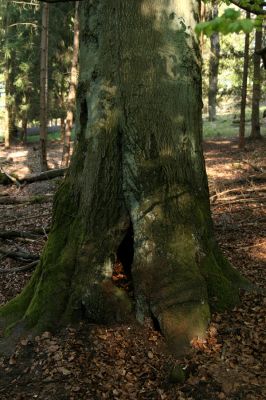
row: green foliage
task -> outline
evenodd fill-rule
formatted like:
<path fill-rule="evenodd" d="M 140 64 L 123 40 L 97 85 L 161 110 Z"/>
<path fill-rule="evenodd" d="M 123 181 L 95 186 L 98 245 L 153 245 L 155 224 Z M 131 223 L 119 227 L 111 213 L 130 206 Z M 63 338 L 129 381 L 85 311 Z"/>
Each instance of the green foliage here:
<path fill-rule="evenodd" d="M 210 21 L 202 22 L 197 25 L 195 31 L 196 29 L 197 34 L 203 33 L 208 36 L 210 36 L 215 32 L 220 32 L 225 35 L 231 33 L 238 33 L 240 32 L 249 33 L 255 28 L 261 26 L 262 21 L 260 17 L 253 20 L 249 19 L 243 19 L 241 16 L 241 12 L 236 10 L 232 8 L 227 8 L 222 15 Z"/>

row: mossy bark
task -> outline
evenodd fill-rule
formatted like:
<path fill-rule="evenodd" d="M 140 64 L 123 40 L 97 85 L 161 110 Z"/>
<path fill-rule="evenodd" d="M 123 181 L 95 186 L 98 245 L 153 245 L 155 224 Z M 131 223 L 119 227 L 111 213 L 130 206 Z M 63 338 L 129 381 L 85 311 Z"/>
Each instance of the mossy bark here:
<path fill-rule="evenodd" d="M 77 142 L 69 172 L 56 197 L 54 208 L 52 229 L 39 266 L 30 283 L 19 296 L 1 309 L 0 314 L 6 325 L 14 323 L 35 331 L 57 327 L 83 315 L 93 322 L 107 323 L 126 320 L 136 314 L 139 321 L 151 318 L 156 319 L 175 353 L 182 353 L 194 336 L 204 335 L 212 306 L 219 310 L 232 306 L 238 301 L 238 287 L 245 283 L 222 256 L 214 240 L 208 197 L 208 189 L 201 143 L 201 68 L 197 40 L 194 35 L 195 20 L 198 14 L 198 1 L 138 0 L 92 0 L 81 4 L 81 28 L 80 71 L 76 122 Z M 125 291 L 114 286 L 111 279 L 117 251 L 130 226 L 134 234 L 134 258 L 131 272 L 134 286 L 134 302 L 130 301 Z"/>

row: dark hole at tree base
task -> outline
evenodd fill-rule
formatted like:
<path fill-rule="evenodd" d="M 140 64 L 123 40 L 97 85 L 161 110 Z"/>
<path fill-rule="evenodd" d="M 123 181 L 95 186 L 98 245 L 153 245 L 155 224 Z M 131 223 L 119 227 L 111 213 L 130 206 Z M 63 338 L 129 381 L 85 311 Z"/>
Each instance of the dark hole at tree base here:
<path fill-rule="evenodd" d="M 132 223 L 131 223 L 119 247 L 118 248 L 116 256 L 117 256 L 116 261 L 113 267 L 112 281 L 114 285 L 127 291 L 130 297 L 134 298 L 134 290 L 133 286 L 131 269 L 134 257 L 134 233 Z M 155 331 L 161 332 L 160 323 L 151 311 L 149 320 Z"/>
<path fill-rule="evenodd" d="M 133 262 L 134 254 L 134 236 L 133 227 L 131 223 L 121 243 L 118 248 L 116 261 L 114 265 L 113 270 L 112 280 L 114 284 L 118 287 L 122 288 L 128 292 L 129 294 L 133 296 L 133 288 L 131 271 L 131 267 Z"/>

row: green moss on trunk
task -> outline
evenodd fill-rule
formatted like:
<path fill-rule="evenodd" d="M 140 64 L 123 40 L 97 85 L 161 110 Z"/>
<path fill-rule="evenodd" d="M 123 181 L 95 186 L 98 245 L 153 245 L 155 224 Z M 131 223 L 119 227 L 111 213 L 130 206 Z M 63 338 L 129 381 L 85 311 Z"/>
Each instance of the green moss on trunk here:
<path fill-rule="evenodd" d="M 246 283 L 222 256 L 213 238 L 213 230 L 210 212 L 207 180 L 201 144 L 202 134 L 201 111 L 201 75 L 199 50 L 194 31 L 199 1 L 133 0 L 94 0 L 81 3 L 80 79 L 77 92 L 76 147 L 69 171 L 55 198 L 52 229 L 40 263 L 30 283 L 18 297 L 0 309 L 0 320 L 7 326 L 13 325 L 9 332 L 36 331 L 55 328 L 83 315 L 90 321 L 104 323 L 122 321 L 132 317 L 132 310 L 141 323 L 146 318 L 156 319 L 175 354 L 181 354 L 194 336 L 203 336 L 210 316 L 210 309 L 222 310 L 238 303 L 238 288 Z M 134 289 L 134 308 L 126 293 L 112 284 L 112 272 L 118 249 L 131 225 L 134 236 L 134 258 L 131 271 Z"/>

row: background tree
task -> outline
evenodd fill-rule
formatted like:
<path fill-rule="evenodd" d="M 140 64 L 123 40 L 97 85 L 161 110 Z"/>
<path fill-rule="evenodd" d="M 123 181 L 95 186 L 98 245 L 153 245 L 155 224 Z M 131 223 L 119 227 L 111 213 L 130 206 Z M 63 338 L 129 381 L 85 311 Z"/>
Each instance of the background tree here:
<path fill-rule="evenodd" d="M 173 350 L 180 354 L 189 344 L 192 337 L 204 335 L 211 309 L 221 310 L 235 305 L 238 301 L 238 290 L 245 282 L 222 255 L 215 241 L 210 213 L 208 188 L 201 143 L 201 70 L 199 49 L 194 30 L 198 16 L 198 0 L 168 2 L 163 0 L 146 1 L 140 0 L 93 0 L 81 3 L 81 28 L 80 73 L 77 97 L 77 144 L 67 177 L 56 196 L 51 232 L 40 263 L 29 284 L 19 296 L 0 309 L 1 322 L 15 337 L 23 332 L 51 329 L 85 315 L 89 321 L 104 323 L 127 320 L 135 315 L 141 323 L 150 318 L 157 322 Z M 123 289 L 116 287 L 112 281 L 112 269 L 118 259 L 131 270 L 134 289 L 134 303 Z"/>
<path fill-rule="evenodd" d="M 47 145 L 47 119 L 48 97 L 48 38 L 49 16 L 49 3 L 44 3 L 42 7 L 42 14 L 41 37 L 41 49 L 40 72 L 40 157 L 41 171 L 44 171 L 48 169 L 46 143 Z"/>
<path fill-rule="evenodd" d="M 245 144 L 245 112 L 246 108 L 247 86 L 248 77 L 249 57 L 249 51 L 250 35 L 248 32 L 245 36 L 244 56 L 243 71 L 242 89 L 241 96 L 240 118 L 239 135 L 239 148 L 243 148 Z M 246 14 L 247 19 L 250 18 L 250 12 L 247 12 L 247 16 Z"/>
<path fill-rule="evenodd" d="M 70 143 L 73 124 L 76 99 L 76 92 L 78 77 L 78 63 L 79 41 L 79 18 L 78 14 L 79 8 L 79 2 L 76 2 L 75 10 L 74 25 L 74 30 L 73 51 L 71 67 L 69 91 L 67 105 L 68 110 L 67 110 L 65 131 L 64 140 L 63 152 L 62 157 L 62 166 L 68 166 L 70 157 Z"/>
<path fill-rule="evenodd" d="M 23 133 L 25 133 L 27 124 L 39 125 L 40 111 L 40 58 L 41 8 L 39 2 L 8 2 L 2 1 L 0 11 L 0 17 L 1 29 L 0 34 L 1 46 L 0 73 L 5 73 L 5 85 L 7 96 L 10 112 L 9 124 L 13 132 L 17 132 L 18 126 L 22 133 L 21 139 L 27 140 Z M 48 78 L 49 85 L 48 102 L 48 119 L 65 118 L 66 110 L 66 103 L 69 85 L 69 81 L 72 51 L 73 33 L 73 22 L 74 10 L 73 3 L 61 4 L 56 6 L 50 5 L 52 9 L 50 20 L 53 30 L 50 36 Z"/>
<path fill-rule="evenodd" d="M 209 71 L 209 80 L 208 101 L 208 105 L 209 121 L 216 121 L 216 107 L 218 88 L 218 72 L 219 68 L 220 48 L 219 32 L 214 32 L 210 37 L 210 48 Z M 211 20 L 218 17 L 218 1 L 214 0 L 211 4 L 211 7 L 209 13 L 209 19 Z"/>
<path fill-rule="evenodd" d="M 261 139 L 260 124 L 260 109 L 261 87 L 261 57 L 257 52 L 261 50 L 262 46 L 262 30 L 257 28 L 255 36 L 255 46 L 253 58 L 253 86 L 252 105 L 251 130 L 250 139 Z"/>

